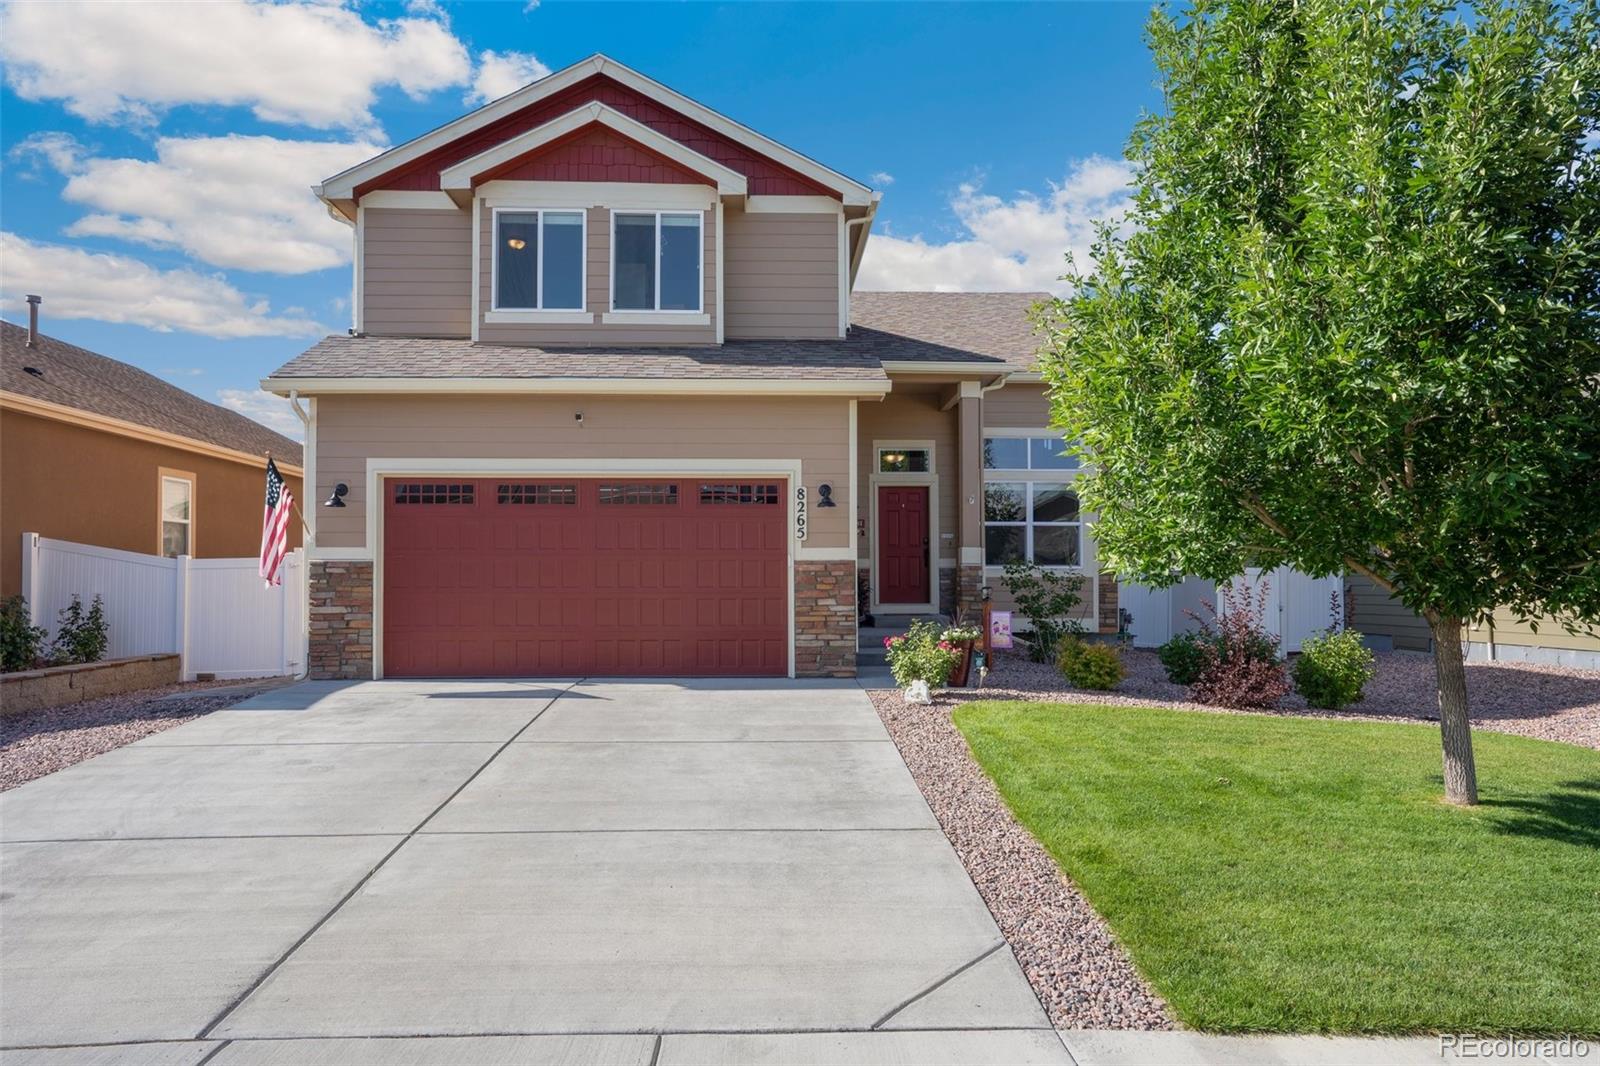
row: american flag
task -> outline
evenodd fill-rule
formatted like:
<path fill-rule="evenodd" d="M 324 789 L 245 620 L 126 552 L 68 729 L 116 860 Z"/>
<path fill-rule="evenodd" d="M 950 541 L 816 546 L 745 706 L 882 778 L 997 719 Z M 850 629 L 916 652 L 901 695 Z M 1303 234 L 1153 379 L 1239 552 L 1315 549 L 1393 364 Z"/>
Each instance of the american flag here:
<path fill-rule="evenodd" d="M 269 457 L 266 470 L 266 491 L 260 555 L 260 575 L 268 587 L 281 585 L 280 568 L 287 551 L 287 530 L 293 507 L 293 497 L 273 460 Z"/>

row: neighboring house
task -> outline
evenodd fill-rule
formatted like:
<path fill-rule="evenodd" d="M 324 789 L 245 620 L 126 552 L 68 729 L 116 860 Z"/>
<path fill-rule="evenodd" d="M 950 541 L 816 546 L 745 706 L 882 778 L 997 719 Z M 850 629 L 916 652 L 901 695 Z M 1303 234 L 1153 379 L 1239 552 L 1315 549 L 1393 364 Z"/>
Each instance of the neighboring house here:
<path fill-rule="evenodd" d="M 1600 670 L 1600 629 L 1590 628 L 1588 632 L 1568 633 L 1559 621 L 1549 618 L 1539 620 L 1537 630 L 1505 610 L 1496 611 L 1489 623 L 1467 626 L 1463 633 L 1469 659 L 1523 661 Z M 1365 577 L 1351 574 L 1346 581 L 1352 601 L 1351 620 L 1353 627 L 1379 644 L 1407 650 L 1431 651 L 1432 634 L 1426 621 Z"/>
<path fill-rule="evenodd" d="M 259 553 L 265 486 L 265 453 L 270 450 L 298 499 L 301 494 L 301 445 L 234 412 L 201 399 L 136 368 L 5 321 L 0 332 L 0 596 L 20 593 L 22 537 L 24 533 L 150 555 L 251 558 Z M 291 547 L 299 545 L 299 530 L 291 527 Z"/>
<path fill-rule="evenodd" d="M 263 387 L 308 405 L 310 498 L 324 502 L 343 484 L 342 505 L 309 511 L 313 676 L 676 674 L 847 676 L 855 672 L 858 576 L 870 581 L 870 608 L 881 614 L 976 612 L 1002 561 L 1022 557 L 1086 574 L 1084 615 L 1103 631 L 1116 629 L 1116 583 L 1100 576 L 1072 487 L 1075 469 L 1050 424 L 1028 311 L 1042 294 L 851 292 L 881 194 L 599 55 L 547 77 L 323 182 L 317 194 L 354 229 L 353 331 L 324 340 L 270 375 Z"/>

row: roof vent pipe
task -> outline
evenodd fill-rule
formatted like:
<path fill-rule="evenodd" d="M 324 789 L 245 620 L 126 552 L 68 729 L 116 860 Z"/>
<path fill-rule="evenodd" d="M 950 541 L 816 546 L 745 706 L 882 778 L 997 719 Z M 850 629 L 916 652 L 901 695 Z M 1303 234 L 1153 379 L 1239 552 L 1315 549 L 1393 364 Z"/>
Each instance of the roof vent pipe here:
<path fill-rule="evenodd" d="M 42 301 L 41 295 L 28 294 L 25 299 L 29 306 L 29 325 L 27 343 L 27 347 L 31 349 L 37 347 L 36 340 L 38 333 L 38 323 L 39 307 Z"/>

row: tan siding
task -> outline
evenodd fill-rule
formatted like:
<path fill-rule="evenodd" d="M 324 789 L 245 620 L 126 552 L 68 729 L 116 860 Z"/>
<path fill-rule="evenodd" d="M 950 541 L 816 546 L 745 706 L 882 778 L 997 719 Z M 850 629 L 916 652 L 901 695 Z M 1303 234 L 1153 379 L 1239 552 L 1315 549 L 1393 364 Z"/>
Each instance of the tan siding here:
<path fill-rule="evenodd" d="M 724 334 L 730 339 L 836 338 L 839 334 L 839 223 L 836 214 L 748 213 L 731 209 L 725 213 L 725 285 L 728 292 Z"/>
<path fill-rule="evenodd" d="M 366 462 L 368 458 L 526 459 L 530 474 L 538 471 L 540 459 L 762 459 L 800 461 L 804 481 L 813 494 L 822 482 L 833 484 L 836 509 L 811 508 L 808 548 L 847 548 L 849 503 L 848 400 L 806 397 L 673 398 L 581 396 L 437 396 L 321 396 L 317 408 L 317 478 L 313 499 L 325 499 L 337 481 L 350 485 L 346 508 L 319 512 L 318 544 L 335 548 L 364 547 L 366 512 Z M 580 426 L 573 417 L 580 410 L 585 418 Z"/>
<path fill-rule="evenodd" d="M 1011 384 L 988 393 L 984 396 L 984 426 L 999 428 L 1046 428 L 1050 426 L 1049 404 L 1044 385 L 1022 384 Z"/>
<path fill-rule="evenodd" d="M 903 391 L 896 390 L 879 402 L 861 402 L 858 406 L 858 482 L 864 494 L 870 493 L 876 455 L 874 441 L 932 440 L 934 444 L 934 464 L 938 482 L 934 489 L 938 510 L 938 560 L 953 565 L 958 558 L 956 542 L 957 495 L 956 411 L 940 411 L 940 393 L 936 391 Z M 871 496 L 864 496 L 859 517 L 867 522 L 867 537 L 857 537 L 859 560 L 866 565 L 876 533 L 871 521 Z"/>
<path fill-rule="evenodd" d="M 1487 643 L 1492 639 L 1496 644 L 1569 650 L 1600 651 L 1600 626 L 1577 634 L 1569 634 L 1558 621 L 1547 616 L 1538 620 L 1538 631 L 1534 631 L 1529 623 L 1518 620 L 1510 611 L 1502 609 L 1494 613 L 1493 626 L 1473 626 L 1468 629 L 1468 640 Z"/>
<path fill-rule="evenodd" d="M 455 209 L 364 208 L 363 213 L 363 329 L 374 335 L 470 336 L 471 327 L 471 212 Z"/>
<path fill-rule="evenodd" d="M 1364 576 L 1352 574 L 1347 577 L 1346 586 L 1353 601 L 1352 618 L 1354 628 L 1365 634 L 1391 637 L 1395 648 L 1426 651 L 1431 647 L 1431 633 L 1426 621 Z"/>
<path fill-rule="evenodd" d="M 715 344 L 716 288 L 716 213 L 702 212 L 705 247 L 703 260 L 704 312 L 711 316 L 711 323 L 703 326 L 624 326 L 604 324 L 599 318 L 610 310 L 610 243 L 611 209 L 593 206 L 587 211 L 586 310 L 596 318 L 593 324 L 561 325 L 506 324 L 483 322 L 478 329 L 480 342 L 537 345 Z M 480 257 L 480 310 L 486 312 L 493 307 L 493 210 L 484 205 L 481 212 Z"/>

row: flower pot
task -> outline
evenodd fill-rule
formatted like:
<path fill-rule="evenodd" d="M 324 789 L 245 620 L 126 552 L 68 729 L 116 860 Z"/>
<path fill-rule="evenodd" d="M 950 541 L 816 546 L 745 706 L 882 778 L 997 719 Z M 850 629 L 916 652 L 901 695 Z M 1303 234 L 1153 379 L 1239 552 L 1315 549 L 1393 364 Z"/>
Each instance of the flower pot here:
<path fill-rule="evenodd" d="M 955 688 L 963 688 L 967 686 L 972 662 L 974 641 L 961 641 L 959 645 L 960 658 L 952 668 L 947 680 L 948 687 Z"/>

